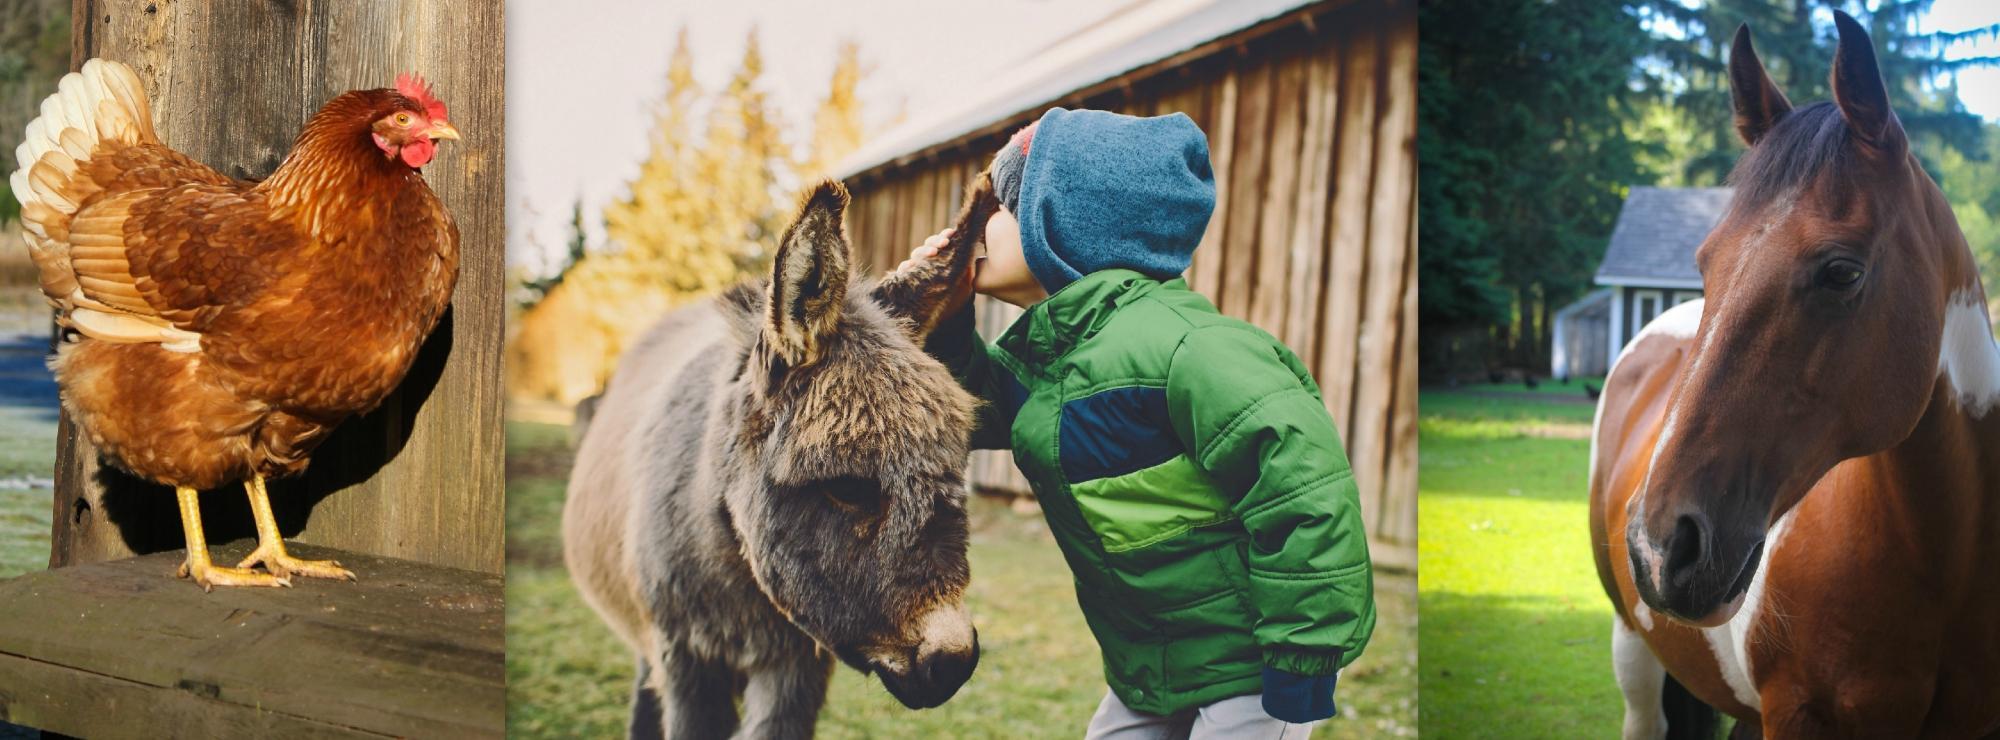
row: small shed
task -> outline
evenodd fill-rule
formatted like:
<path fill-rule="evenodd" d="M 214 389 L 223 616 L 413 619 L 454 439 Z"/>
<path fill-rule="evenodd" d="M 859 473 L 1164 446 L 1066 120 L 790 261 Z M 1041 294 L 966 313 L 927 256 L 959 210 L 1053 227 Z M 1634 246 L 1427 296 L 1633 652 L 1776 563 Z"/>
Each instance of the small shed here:
<path fill-rule="evenodd" d="M 1614 290 L 1602 288 L 1591 292 L 1557 312 L 1552 321 L 1553 332 L 1551 374 L 1560 380 L 1575 377 L 1601 376 L 1608 373 L 1610 358 L 1607 347 Z"/>
<path fill-rule="evenodd" d="M 1639 186 L 1632 189 L 1621 210 L 1595 278 L 1596 284 L 1610 290 L 1608 332 L 1603 348 L 1605 369 L 1634 335 L 1650 321 L 1673 306 L 1703 296 L 1701 277 L 1694 261 L 1696 251 L 1726 212 L 1733 192 L 1729 187 L 1677 188 Z M 1568 334 L 1559 320 L 1556 331 Z"/>
<path fill-rule="evenodd" d="M 861 264 L 877 272 L 891 269 L 926 236 L 948 225 L 965 188 L 1010 134 L 1052 106 L 1097 108 L 1141 116 L 1185 112 L 1208 134 L 1218 189 L 1218 205 L 1186 278 L 1226 313 L 1253 322 L 1291 346 L 1316 376 L 1353 465 L 1377 562 L 1414 568 L 1416 528 L 1415 124 L 1417 41 L 1415 3 L 1408 0 L 1158 0 L 1135 3 L 1032 54 L 1002 83 L 960 106 L 945 107 L 868 142 L 836 172 L 855 193 L 849 223 Z M 1025 494 L 1028 488 L 1005 453 L 981 453 L 974 459 L 973 484 L 986 492 Z M 982 333 L 992 339 L 1019 314 L 1008 306 L 984 299 L 978 306 Z"/>

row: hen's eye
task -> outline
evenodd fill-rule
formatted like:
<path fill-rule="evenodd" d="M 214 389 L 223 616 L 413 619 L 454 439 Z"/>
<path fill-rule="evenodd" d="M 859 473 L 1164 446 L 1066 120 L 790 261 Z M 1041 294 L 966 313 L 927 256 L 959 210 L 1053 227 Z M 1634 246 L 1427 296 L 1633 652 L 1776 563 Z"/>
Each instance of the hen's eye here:
<path fill-rule="evenodd" d="M 407 113 L 399 113 L 395 115 L 394 120 L 395 124 L 399 126 L 408 126 L 412 121 L 412 117 Z"/>
<path fill-rule="evenodd" d="M 1864 270 L 1858 262 L 1848 259 L 1834 259 L 1822 265 L 1816 277 L 1816 281 L 1821 287 L 1833 290 L 1846 290 L 1855 286 L 1864 277 Z"/>

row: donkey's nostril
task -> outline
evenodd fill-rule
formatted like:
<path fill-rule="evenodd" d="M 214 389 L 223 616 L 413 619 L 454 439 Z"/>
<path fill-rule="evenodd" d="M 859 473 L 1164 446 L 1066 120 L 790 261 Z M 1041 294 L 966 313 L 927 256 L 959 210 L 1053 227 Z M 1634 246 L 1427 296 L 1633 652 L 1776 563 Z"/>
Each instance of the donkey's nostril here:
<path fill-rule="evenodd" d="M 1675 529 L 1667 545 L 1664 566 L 1666 576 L 1671 579 L 1677 576 L 1684 578 L 1692 574 L 1691 570 L 1706 560 L 1708 551 L 1708 533 L 1704 519 L 1694 515 L 1682 515 L 1676 521 Z"/>

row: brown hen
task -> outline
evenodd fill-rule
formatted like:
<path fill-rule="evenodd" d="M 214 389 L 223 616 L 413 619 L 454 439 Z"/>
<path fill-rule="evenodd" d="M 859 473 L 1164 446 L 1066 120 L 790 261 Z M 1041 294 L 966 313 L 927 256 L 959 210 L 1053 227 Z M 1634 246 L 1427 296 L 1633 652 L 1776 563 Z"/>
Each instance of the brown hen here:
<path fill-rule="evenodd" d="M 453 220 L 417 170 L 433 157 L 437 140 L 459 138 L 422 79 L 405 76 L 395 89 L 356 90 L 335 98 L 309 120 L 282 165 L 261 184 L 228 178 L 159 142 L 140 80 L 124 64 L 92 59 L 46 100 L 16 154 L 21 167 L 11 180 L 42 289 L 73 336 L 51 361 L 65 408 L 108 461 L 137 476 L 177 488 L 188 553 L 180 574 L 202 585 L 290 585 L 291 574 L 353 579 L 337 562 L 291 559 L 271 513 L 263 481 L 303 471 L 314 448 L 345 418 L 373 409 L 398 386 L 449 301 L 457 276 L 460 237 Z M 257 551 L 233 568 L 211 564 L 202 534 L 196 491 L 244 480 L 260 535 Z"/>

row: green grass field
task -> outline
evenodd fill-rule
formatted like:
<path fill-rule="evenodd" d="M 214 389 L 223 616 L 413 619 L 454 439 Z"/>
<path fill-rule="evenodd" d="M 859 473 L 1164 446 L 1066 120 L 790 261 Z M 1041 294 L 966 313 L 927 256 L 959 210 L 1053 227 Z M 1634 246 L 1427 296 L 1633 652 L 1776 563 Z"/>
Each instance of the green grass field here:
<path fill-rule="evenodd" d="M 877 682 L 840 668 L 817 730 L 825 738 L 989 738 L 1078 737 L 1105 691 L 1097 650 L 1075 605 L 1068 569 L 1038 515 L 1020 515 L 997 503 L 975 499 L 971 553 L 974 576 L 969 599 L 981 635 L 982 658 L 974 678 L 943 708 L 918 712 L 903 709 Z M 508 735 L 516 737 L 607 737 L 623 733 L 633 669 L 628 651 L 578 598 L 560 561 L 559 518 L 570 453 L 564 427 L 516 422 L 508 425 Z M 1413 577 L 1378 574 L 1379 623 L 1369 651 L 1344 674 L 1338 699 L 1344 715 L 1321 728 L 1320 737 L 1408 737 L 1417 731 L 1416 588 Z"/>
<path fill-rule="evenodd" d="M 44 362 L 45 348 L 37 331 L 45 338 L 49 313 L 30 277 L 25 284 L 19 278 L 27 254 L 12 233 L 0 226 L 0 268 L 0 579 L 46 568 L 49 556 L 52 511 L 50 482 L 56 455 L 56 394 Z"/>
<path fill-rule="evenodd" d="M 1424 616 L 1420 632 L 1426 731 L 1441 737 L 1613 737 L 1619 732 L 1623 706 L 1610 668 L 1609 635 L 1612 612 L 1595 575 L 1588 535 L 1587 475 L 1590 426 L 1594 409 L 1579 387 L 1546 384 L 1530 395 L 1518 386 L 1477 386 L 1420 393 L 1420 608 Z"/>

